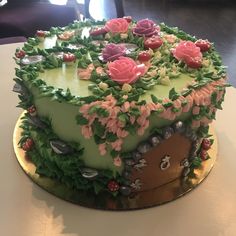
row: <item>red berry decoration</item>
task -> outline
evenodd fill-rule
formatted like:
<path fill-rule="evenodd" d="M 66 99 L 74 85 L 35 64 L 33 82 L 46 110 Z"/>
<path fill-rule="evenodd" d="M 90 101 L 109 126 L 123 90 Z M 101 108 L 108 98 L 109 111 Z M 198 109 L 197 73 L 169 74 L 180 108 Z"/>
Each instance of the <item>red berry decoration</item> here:
<path fill-rule="evenodd" d="M 200 153 L 200 157 L 203 161 L 208 159 L 208 154 L 206 150 L 202 149 Z"/>
<path fill-rule="evenodd" d="M 130 16 L 125 16 L 123 17 L 128 23 L 132 22 L 132 17 Z"/>
<path fill-rule="evenodd" d="M 69 53 L 65 53 L 64 55 L 63 53 L 63 61 L 66 62 L 74 62 L 76 60 L 76 56 L 73 54 Z"/>
<path fill-rule="evenodd" d="M 120 187 L 118 183 L 114 180 L 110 180 L 108 183 L 107 188 L 108 186 L 109 191 L 114 192 L 118 191 Z"/>
<path fill-rule="evenodd" d="M 39 37 L 45 37 L 46 36 L 46 32 L 42 30 L 38 30 L 36 33 L 36 36 Z"/>
<path fill-rule="evenodd" d="M 144 47 L 147 49 L 151 48 L 152 49 L 156 49 L 160 47 L 163 43 L 162 39 L 158 36 L 156 35 L 151 36 L 153 37 L 147 38 L 144 42 Z"/>
<path fill-rule="evenodd" d="M 210 149 L 212 144 L 210 140 L 205 138 L 205 140 L 204 138 L 201 145 L 202 149 L 207 150 L 209 150 Z"/>
<path fill-rule="evenodd" d="M 201 52 L 205 52 L 209 50 L 211 46 L 211 44 L 208 40 L 204 40 L 200 39 L 196 41 L 195 44 L 196 46 L 200 48 Z"/>
<path fill-rule="evenodd" d="M 141 62 L 145 62 L 150 60 L 151 58 L 151 56 L 149 52 L 147 51 L 143 51 L 141 52 L 140 52 L 138 56 L 138 60 Z"/>
<path fill-rule="evenodd" d="M 103 35 L 107 33 L 107 30 L 104 28 L 94 28 L 96 29 L 92 29 L 90 32 L 90 36 L 96 36 Z"/>
<path fill-rule="evenodd" d="M 36 114 L 36 109 L 34 105 L 33 105 L 26 110 L 32 115 Z"/>
<path fill-rule="evenodd" d="M 34 144 L 33 139 L 29 138 L 27 138 L 25 142 L 22 146 L 22 148 L 24 151 L 28 151 L 32 148 Z"/>
<path fill-rule="evenodd" d="M 26 54 L 24 50 L 18 50 L 15 54 L 16 57 L 19 58 L 23 58 Z"/>

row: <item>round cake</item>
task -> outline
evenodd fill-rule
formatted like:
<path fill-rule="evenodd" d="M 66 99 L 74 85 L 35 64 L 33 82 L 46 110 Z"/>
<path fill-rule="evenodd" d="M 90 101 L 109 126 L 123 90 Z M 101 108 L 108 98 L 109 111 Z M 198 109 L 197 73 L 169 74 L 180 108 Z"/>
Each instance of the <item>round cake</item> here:
<path fill-rule="evenodd" d="M 149 192 L 176 180 L 186 181 L 190 178 L 194 178 L 194 171 L 210 158 L 208 153 L 213 141 L 209 132 L 209 124 L 215 117 L 217 109 L 221 109 L 221 104 L 224 98 L 226 84 L 226 72 L 219 55 L 216 51 L 213 44 L 206 40 L 196 38 L 175 27 L 169 27 L 162 23 L 158 24 L 152 20 L 144 19 L 136 22 L 130 16 L 103 21 L 85 21 L 75 22 L 65 27 L 54 27 L 47 31 L 38 30 L 34 38 L 29 38 L 22 48 L 16 49 L 15 58 L 17 65 L 14 91 L 19 93 L 20 102 L 18 106 L 26 110 L 21 126 L 23 130 L 19 144 L 36 167 L 36 173 L 50 178 L 62 183 L 68 187 L 96 196 L 106 193 L 115 198 L 123 196 L 128 198 L 145 191 Z"/>

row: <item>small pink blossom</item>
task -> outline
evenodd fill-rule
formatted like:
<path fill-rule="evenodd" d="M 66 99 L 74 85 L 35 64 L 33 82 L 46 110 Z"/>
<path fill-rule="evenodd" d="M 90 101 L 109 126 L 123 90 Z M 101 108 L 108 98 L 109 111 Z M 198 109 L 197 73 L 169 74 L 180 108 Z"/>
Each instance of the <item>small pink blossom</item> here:
<path fill-rule="evenodd" d="M 78 68 L 78 75 L 79 79 L 85 80 L 89 80 L 91 76 L 91 74 L 94 68 L 94 65 L 91 63 L 86 69 L 80 68 Z"/>
<path fill-rule="evenodd" d="M 206 126 L 213 121 L 207 118 L 208 117 L 203 117 L 200 121 L 201 125 Z"/>
<path fill-rule="evenodd" d="M 194 106 L 192 111 L 193 115 L 198 115 L 200 111 L 200 107 L 198 106 Z"/>
<path fill-rule="evenodd" d="M 111 143 L 112 148 L 116 151 L 120 151 L 121 149 L 122 143 L 123 145 L 123 140 L 121 139 L 117 139 L 116 141 Z"/>
<path fill-rule="evenodd" d="M 127 100 L 122 106 L 121 111 L 122 109 L 122 113 L 123 111 L 124 113 L 129 111 L 130 105 L 130 104 Z"/>
<path fill-rule="evenodd" d="M 106 144 L 104 143 L 100 144 L 99 145 L 99 151 L 101 156 L 102 154 L 102 156 L 106 154 L 107 150 L 106 149 Z"/>
<path fill-rule="evenodd" d="M 85 125 L 83 126 L 82 127 L 82 135 L 87 139 L 91 138 L 93 133 L 92 134 L 92 130 L 91 126 Z"/>
<path fill-rule="evenodd" d="M 113 163 L 116 167 L 120 167 L 122 164 L 122 159 L 118 156 L 113 159 Z"/>
<path fill-rule="evenodd" d="M 196 128 L 200 127 L 201 123 L 200 120 L 193 120 L 192 123 L 192 128 Z"/>
<path fill-rule="evenodd" d="M 128 136 L 129 132 L 128 134 L 128 131 L 124 130 L 123 131 L 120 127 L 117 131 L 117 137 L 120 138 L 126 138 L 124 137 Z"/>
<path fill-rule="evenodd" d="M 136 117 L 132 116 L 130 118 L 130 123 L 133 124 L 135 123 L 135 118 Z"/>

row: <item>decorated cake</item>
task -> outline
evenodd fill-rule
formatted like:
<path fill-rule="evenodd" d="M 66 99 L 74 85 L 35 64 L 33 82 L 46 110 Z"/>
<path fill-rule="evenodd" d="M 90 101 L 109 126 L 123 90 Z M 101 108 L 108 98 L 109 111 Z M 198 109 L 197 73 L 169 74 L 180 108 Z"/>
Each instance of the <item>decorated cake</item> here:
<path fill-rule="evenodd" d="M 194 176 L 194 171 L 210 158 L 208 152 L 213 142 L 208 126 L 215 118 L 217 109 L 221 109 L 221 104 L 224 98 L 226 84 L 226 72 L 219 55 L 215 49 L 214 44 L 205 39 L 198 39 L 175 27 L 169 27 L 163 23 L 158 23 L 148 19 L 144 19 L 136 22 L 130 16 L 106 21 L 85 21 L 75 22 L 65 27 L 54 27 L 47 31 L 38 30 L 33 38 L 29 38 L 22 48 L 16 50 L 15 59 L 18 66 L 13 90 L 19 94 L 19 106 L 25 110 L 21 125 L 22 131 L 19 145 L 36 168 L 37 175 L 56 180 L 69 188 L 95 196 L 106 193 L 113 198 L 130 197 L 145 191 L 150 193 L 155 189 L 177 180 L 186 181 Z"/>

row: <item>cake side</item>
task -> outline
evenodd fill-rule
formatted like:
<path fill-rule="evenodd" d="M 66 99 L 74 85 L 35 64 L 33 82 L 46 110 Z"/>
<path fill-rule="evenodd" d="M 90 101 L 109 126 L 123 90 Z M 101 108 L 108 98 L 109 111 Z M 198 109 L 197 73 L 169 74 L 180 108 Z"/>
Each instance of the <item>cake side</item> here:
<path fill-rule="evenodd" d="M 176 163 L 167 175 L 167 182 L 180 177 L 185 170 L 185 177 L 191 172 L 192 163 L 201 162 L 202 142 L 207 142 L 207 126 L 215 116 L 216 110 L 221 107 L 225 91 L 225 70 L 212 44 L 203 40 L 199 41 L 176 28 L 170 28 L 163 24 L 159 26 L 148 20 L 124 23 L 124 19 L 113 19 L 98 29 L 90 22 L 77 22 L 65 28 L 54 28 L 49 32 L 43 32 L 34 39 L 29 39 L 23 49 L 28 55 L 18 56 L 17 60 L 22 66 L 16 71 L 18 88 L 21 87 L 21 101 L 20 106 L 28 110 L 28 119 L 33 125 L 23 137 L 21 142 L 23 146 L 27 140 L 33 137 L 36 149 L 43 156 L 42 149 L 43 145 L 37 145 L 39 129 L 48 130 L 50 134 L 48 141 L 48 150 L 44 166 L 36 156 L 34 162 L 40 166 L 37 171 L 42 174 L 51 175 L 50 167 L 61 169 L 51 177 L 61 179 L 65 175 L 69 175 L 62 182 L 74 182 L 78 177 L 91 184 L 93 189 L 97 178 L 100 185 L 100 190 L 107 189 L 114 193 L 118 193 L 119 186 L 127 186 L 123 191 L 126 195 L 132 191 L 141 191 L 145 189 L 133 187 L 136 180 L 140 179 L 133 170 L 145 168 L 150 157 L 144 157 L 148 152 L 152 152 L 161 139 L 167 155 L 160 154 L 160 170 L 164 157 L 164 165 L 168 165 L 170 159 L 166 142 L 172 137 L 181 140 L 183 136 L 188 138 L 180 144 L 186 152 Z M 65 173 L 64 159 L 59 161 L 51 160 L 53 164 L 45 166 L 51 154 L 64 146 L 72 152 L 58 153 L 67 155 L 77 153 L 77 173 Z M 118 32 L 114 32 L 114 26 L 121 21 Z M 158 182 L 151 187 L 157 187 L 166 181 Z M 78 184 L 72 184 L 74 188 L 82 187 Z M 84 37 L 90 29 L 90 34 L 89 38 Z M 17 50 L 18 55 L 23 50 Z M 178 151 L 177 146 L 172 149 Z M 74 143 L 80 144 L 78 148 Z M 206 154 L 202 159 L 208 158 Z M 83 170 L 87 171 L 85 176 Z"/>

